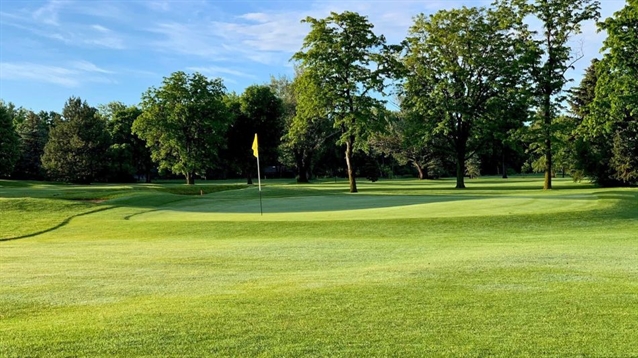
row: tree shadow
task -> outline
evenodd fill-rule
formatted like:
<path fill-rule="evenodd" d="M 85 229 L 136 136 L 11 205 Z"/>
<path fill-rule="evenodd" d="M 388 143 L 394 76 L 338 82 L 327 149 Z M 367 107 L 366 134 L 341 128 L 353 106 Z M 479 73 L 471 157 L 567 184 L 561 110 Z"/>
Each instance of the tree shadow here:
<path fill-rule="evenodd" d="M 28 238 L 40 235 L 46 233 L 54 231 L 65 226 L 70 223 L 71 220 L 75 218 L 92 214 L 109 210 L 116 208 L 116 206 L 110 206 L 106 207 L 100 208 L 86 212 L 73 215 L 65 219 L 58 224 L 48 229 L 42 230 L 37 232 L 16 237 L 8 238 L 0 238 L 0 242 L 14 241 Z"/>

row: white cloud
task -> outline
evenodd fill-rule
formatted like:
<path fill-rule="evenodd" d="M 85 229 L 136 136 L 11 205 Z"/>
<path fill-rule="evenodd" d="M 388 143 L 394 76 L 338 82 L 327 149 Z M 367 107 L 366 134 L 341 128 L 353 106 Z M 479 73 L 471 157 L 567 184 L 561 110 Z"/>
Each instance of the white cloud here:
<path fill-rule="evenodd" d="M 245 72 L 229 68 L 217 66 L 206 66 L 204 67 L 187 67 L 187 70 L 195 72 L 199 72 L 206 75 L 213 76 L 219 76 L 224 74 L 233 76 L 254 79 L 256 79 L 256 76 L 249 74 Z"/>
<path fill-rule="evenodd" d="M 0 62 L 0 79 L 5 80 L 28 80 L 28 81 L 49 83 L 59 85 L 65 87 L 78 87 L 87 82 L 100 83 L 116 83 L 115 79 L 103 75 L 109 74 L 113 74 L 113 72 L 102 69 L 92 63 L 85 61 L 76 61 L 65 67 L 60 66 L 46 65 L 25 62 L 17 63 Z"/>
<path fill-rule="evenodd" d="M 114 74 L 114 72 L 112 71 L 106 70 L 101 68 L 90 62 L 81 60 L 83 61 L 75 61 L 70 64 L 75 68 L 75 69 L 86 72 L 94 72 L 106 74 Z"/>
<path fill-rule="evenodd" d="M 47 4 L 39 8 L 33 12 L 32 16 L 36 21 L 41 22 L 48 25 L 59 26 L 59 12 L 66 2 L 53 0 L 48 2 Z"/>
<path fill-rule="evenodd" d="M 109 33 L 112 31 L 107 28 L 103 26 L 99 25 L 95 24 L 97 25 L 93 25 L 90 27 L 97 31 L 103 33 Z"/>

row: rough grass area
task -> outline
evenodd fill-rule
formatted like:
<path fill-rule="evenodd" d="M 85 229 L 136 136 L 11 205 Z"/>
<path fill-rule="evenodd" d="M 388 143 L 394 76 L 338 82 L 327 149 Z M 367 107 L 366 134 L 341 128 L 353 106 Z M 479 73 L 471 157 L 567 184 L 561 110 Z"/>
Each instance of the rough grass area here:
<path fill-rule="evenodd" d="M 638 356 L 638 189 L 602 189 L 557 179 L 555 191 L 542 191 L 542 178 L 481 179 L 469 181 L 467 190 L 454 190 L 452 181 L 399 180 L 360 184 L 360 194 L 348 194 L 345 182 L 326 182 L 300 186 L 268 181 L 263 192 L 264 216 L 260 216 L 257 188 L 221 183 L 193 187 L 175 185 L 77 186 L 0 181 L 0 243 L 0 356 L 341 356 Z"/>

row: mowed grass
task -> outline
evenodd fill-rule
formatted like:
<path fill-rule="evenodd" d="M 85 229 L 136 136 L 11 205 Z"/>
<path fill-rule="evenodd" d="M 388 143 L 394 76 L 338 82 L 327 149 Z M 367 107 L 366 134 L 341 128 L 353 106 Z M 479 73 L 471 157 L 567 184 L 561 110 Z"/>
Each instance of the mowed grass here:
<path fill-rule="evenodd" d="M 553 191 L 542 191 L 542 178 L 518 178 L 503 179 L 489 178 L 468 181 L 466 190 L 453 190 L 454 182 L 403 180 L 359 183 L 361 193 L 348 195 L 345 181 L 297 185 L 267 180 L 263 193 L 264 216 L 259 215 L 258 189 L 235 183 L 204 183 L 189 189 L 179 185 L 78 186 L 0 181 L 0 356 L 381 356 L 638 356 L 638 189 L 602 189 L 557 178 Z"/>

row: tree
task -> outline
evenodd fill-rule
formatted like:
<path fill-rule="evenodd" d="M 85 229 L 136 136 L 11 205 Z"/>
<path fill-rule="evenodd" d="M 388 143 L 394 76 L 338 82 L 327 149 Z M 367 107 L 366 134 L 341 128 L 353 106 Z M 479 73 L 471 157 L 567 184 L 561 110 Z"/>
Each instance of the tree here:
<path fill-rule="evenodd" d="M 274 164 L 278 162 L 278 149 L 283 131 L 282 112 L 283 114 L 282 100 L 276 96 L 269 86 L 261 85 L 253 85 L 246 88 L 242 96 L 232 95 L 227 97 L 226 102 L 232 114 L 233 120 L 227 136 L 228 148 L 225 156 L 229 161 L 232 167 L 247 179 L 247 184 L 252 184 L 252 177 L 257 173 L 256 162 L 251 147 L 256 132 L 259 138 L 259 153 L 261 165 Z"/>
<path fill-rule="evenodd" d="M 161 88 L 151 87 L 143 94 L 141 108 L 143 113 L 133 122 L 132 132 L 145 141 L 151 152 L 152 159 L 163 169 L 185 176 L 187 184 L 194 184 L 195 173 L 203 173 L 214 165 L 220 148 L 224 146 L 230 117 L 224 101 L 225 89 L 221 79 L 210 80 L 198 73 L 189 75 L 180 71 L 164 78 Z"/>
<path fill-rule="evenodd" d="M 373 134 L 370 138 L 370 145 L 374 150 L 383 154 L 391 156 L 401 165 L 411 164 L 417 171 L 419 180 L 437 177 L 437 173 L 433 173 L 430 169 L 433 163 L 439 159 L 441 154 L 437 150 L 437 146 L 433 143 L 441 137 L 429 137 L 424 135 L 421 131 L 423 126 L 418 120 L 411 119 L 409 113 L 401 112 L 393 112 L 388 115 L 388 120 L 384 130 Z"/>
<path fill-rule="evenodd" d="M 600 175 L 599 179 L 605 179 L 608 184 L 613 178 L 623 184 L 634 184 L 638 182 L 638 57 L 635 53 L 638 48 L 638 0 L 628 0 L 627 5 L 613 16 L 598 24 L 599 28 L 606 31 L 608 36 L 604 43 L 604 50 L 608 50 L 598 67 L 595 97 L 586 114 L 585 125 L 589 138 L 594 137 L 604 155 L 603 162 L 609 166 L 609 172 Z"/>
<path fill-rule="evenodd" d="M 44 171 L 42 167 L 41 157 L 44 153 L 44 148 L 48 140 L 49 132 L 49 125 L 46 121 L 47 113 L 42 111 L 40 115 L 29 110 L 24 120 L 17 128 L 17 132 L 20 138 L 20 158 L 14 170 L 14 177 L 22 179 L 29 179 L 40 180 L 44 178 Z"/>
<path fill-rule="evenodd" d="M 505 5 L 511 7 L 522 16 L 532 15 L 542 24 L 542 33 L 530 32 L 532 40 L 525 43 L 527 47 L 530 60 L 529 72 L 533 83 L 533 93 L 536 98 L 536 106 L 541 110 L 534 120 L 539 124 L 539 136 L 536 140 L 542 147 L 544 158 L 544 189 L 552 189 L 553 161 L 552 141 L 555 130 L 553 123 L 554 118 L 558 116 L 564 99 L 563 88 L 569 81 L 565 76 L 567 71 L 572 68 L 574 63 L 580 59 L 582 55 L 573 54 L 569 42 L 572 36 L 580 33 L 581 23 L 599 17 L 599 2 L 592 0 L 534 0 L 530 3 L 525 0 L 504 0 Z"/>
<path fill-rule="evenodd" d="M 402 109 L 414 113 L 422 122 L 422 134 L 430 137 L 443 136 L 450 151 L 454 154 L 456 163 L 456 188 L 464 188 L 465 162 L 498 131 L 503 131 L 507 118 L 502 115 L 508 108 L 518 103 L 517 92 L 522 76 L 516 34 L 512 29 L 514 19 L 508 13 L 478 8 L 464 8 L 460 9 L 444 10 L 430 16 L 418 15 L 406 41 L 407 50 L 403 60 L 406 73 L 403 91 Z"/>
<path fill-rule="evenodd" d="M 309 183 L 313 164 L 324 147 L 329 139 L 333 138 L 338 133 L 327 118 L 321 116 L 322 112 L 317 105 L 323 97 L 318 84 L 314 82 L 314 78 L 302 70 L 297 69 L 295 78 L 287 86 L 288 98 L 294 99 L 294 111 L 284 115 L 285 131 L 282 137 L 282 154 L 291 156 L 297 171 L 296 179 L 298 183 Z"/>
<path fill-rule="evenodd" d="M 386 45 L 385 37 L 374 34 L 372 25 L 365 17 L 353 12 L 346 11 L 340 14 L 334 13 L 324 19 L 307 18 L 302 21 L 310 24 L 311 30 L 305 38 L 302 49 L 294 55 L 293 59 L 300 61 L 300 66 L 307 76 L 311 76 L 316 83 L 320 84 L 323 98 L 316 98 L 317 102 L 311 105 L 319 118 L 329 118 L 335 128 L 340 130 L 339 144 L 346 144 L 345 156 L 351 193 L 357 192 L 355 173 L 352 161 L 353 152 L 365 148 L 367 144 L 367 139 L 375 124 L 375 108 L 382 108 L 384 102 L 375 97 L 374 93 L 383 93 L 385 82 L 392 74 L 394 68 L 391 54 L 396 48 Z"/>
<path fill-rule="evenodd" d="M 151 182 L 151 172 L 154 167 L 150 151 L 146 146 L 146 142 L 137 135 L 132 133 L 132 127 L 134 122 L 143 112 L 136 106 L 126 106 L 122 105 L 118 102 L 113 102 L 99 108 L 103 115 L 108 115 L 107 128 L 111 136 L 111 145 L 109 149 L 110 168 L 109 172 L 109 176 L 112 180 L 121 181 L 129 181 L 134 180 L 133 176 L 143 176 L 148 184 Z M 103 110 L 109 108 L 108 112 Z"/>
<path fill-rule="evenodd" d="M 105 122 L 97 113 L 97 109 L 88 105 L 86 101 L 82 101 L 79 97 L 71 97 L 66 103 L 62 112 L 62 118 L 54 124 L 49 133 L 49 139 L 44 148 L 44 153 L 42 157 L 42 163 L 43 167 L 51 178 L 62 181 L 87 184 L 95 180 L 105 167 L 104 159 L 109 145 L 109 138 Z"/>
<path fill-rule="evenodd" d="M 0 101 L 0 176 L 3 176 L 11 174 L 16 163 L 19 157 L 19 143 L 18 136 L 15 131 L 9 108 L 5 106 L 4 102 Z"/>

